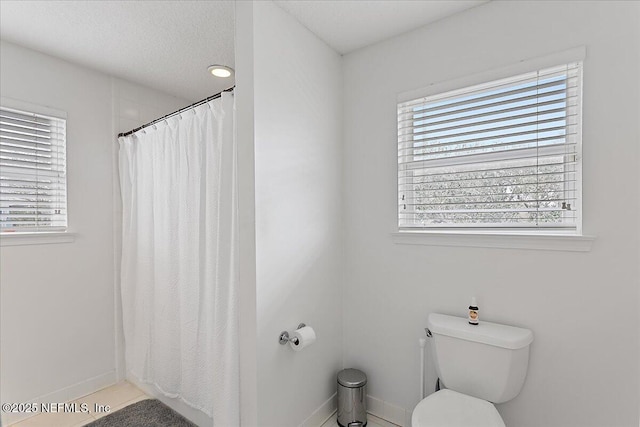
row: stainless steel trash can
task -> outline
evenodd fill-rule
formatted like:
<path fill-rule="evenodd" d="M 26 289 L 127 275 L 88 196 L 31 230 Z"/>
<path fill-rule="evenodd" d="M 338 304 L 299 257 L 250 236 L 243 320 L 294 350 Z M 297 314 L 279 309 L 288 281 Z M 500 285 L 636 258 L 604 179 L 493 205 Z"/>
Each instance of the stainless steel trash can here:
<path fill-rule="evenodd" d="M 367 425 L 366 400 L 366 389 L 367 377 L 362 371 L 355 369 L 344 369 L 337 374 L 337 397 L 338 401 L 337 416 L 338 424 L 342 427 L 362 427 Z"/>

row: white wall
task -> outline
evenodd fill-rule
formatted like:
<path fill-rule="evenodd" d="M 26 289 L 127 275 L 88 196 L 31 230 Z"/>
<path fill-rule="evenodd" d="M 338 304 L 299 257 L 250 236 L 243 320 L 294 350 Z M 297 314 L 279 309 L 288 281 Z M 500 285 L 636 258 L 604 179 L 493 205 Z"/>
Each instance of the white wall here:
<path fill-rule="evenodd" d="M 0 63 L 1 95 L 67 112 L 67 149 L 69 228 L 78 234 L 74 243 L 2 247 L 0 254 L 1 266 L 1 317 L 2 400 L 8 402 L 24 402 L 55 393 L 69 387 L 82 389 L 81 383 L 92 380 L 98 386 L 111 384 L 115 378 L 113 309 L 113 253 L 112 232 L 113 214 L 111 200 L 112 177 L 111 162 L 111 85 L 108 77 L 2 41 Z M 64 396 L 62 400 L 77 396 Z"/>
<path fill-rule="evenodd" d="M 2 96 L 67 112 L 68 200 L 70 231 L 78 233 L 73 243 L 1 247 L 0 256 L 1 328 L 1 394 L 3 402 L 23 402 L 39 399 L 50 402 L 63 401 L 84 395 L 117 381 L 116 368 L 121 368 L 122 358 L 116 356 L 122 344 L 117 337 L 115 310 L 117 300 L 114 285 L 118 276 L 113 269 L 119 265 L 119 228 L 114 229 L 119 213 L 119 203 L 113 192 L 116 170 L 112 162 L 116 148 L 115 133 L 125 131 L 184 105 L 185 101 L 130 83 L 3 41 L 0 50 L 0 90 Z"/>
<path fill-rule="evenodd" d="M 638 143 L 640 22 L 638 2 L 491 2 L 410 33 L 344 56 L 344 94 L 345 260 L 344 341 L 345 365 L 363 369 L 369 376 L 369 395 L 410 410 L 418 401 L 419 380 L 418 339 L 423 336 L 428 312 L 441 312 L 463 316 L 472 294 L 478 297 L 482 319 L 529 327 L 534 333 L 528 377 L 521 395 L 498 408 L 508 426 L 629 426 L 638 424 L 638 263 L 639 209 Z M 397 245 L 390 239 L 396 223 L 396 94 L 586 44 L 587 56 L 584 65 L 584 233 L 597 236 L 591 253 Z"/>
<path fill-rule="evenodd" d="M 341 194 L 341 57 L 289 15 L 271 2 L 255 2 L 253 16 L 255 147 L 256 239 L 258 350 L 258 426 L 292 426 L 300 424 L 335 393 L 335 375 L 342 365 L 342 314 Z M 293 330 L 301 321 L 312 326 L 317 332 L 317 343 L 298 353 L 277 343 L 281 330 Z M 331 407 L 335 401 L 329 401 L 324 409 Z"/>

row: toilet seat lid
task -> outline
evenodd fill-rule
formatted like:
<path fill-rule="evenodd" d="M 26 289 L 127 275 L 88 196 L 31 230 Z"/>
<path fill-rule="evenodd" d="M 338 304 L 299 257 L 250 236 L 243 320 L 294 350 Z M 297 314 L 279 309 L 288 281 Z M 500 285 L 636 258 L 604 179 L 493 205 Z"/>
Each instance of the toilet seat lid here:
<path fill-rule="evenodd" d="M 412 427 L 506 427 L 494 405 L 487 401 L 473 397 L 447 389 L 443 389 L 430 395 L 419 403 L 413 411 L 412 420 Z"/>

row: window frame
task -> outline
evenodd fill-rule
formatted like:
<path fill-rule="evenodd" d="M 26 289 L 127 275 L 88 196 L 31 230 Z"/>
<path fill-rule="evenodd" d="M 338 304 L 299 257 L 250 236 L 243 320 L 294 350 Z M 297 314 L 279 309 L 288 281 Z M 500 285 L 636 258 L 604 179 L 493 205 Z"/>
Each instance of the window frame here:
<path fill-rule="evenodd" d="M 56 243 L 69 243 L 75 241 L 76 235 L 70 228 L 70 217 L 68 208 L 69 202 L 68 198 L 69 194 L 68 171 L 68 161 L 65 170 L 66 218 L 66 226 L 47 229 L 6 232 L 0 232 L 0 246 L 16 246 L 37 244 L 36 245 Z M 42 115 L 57 119 L 67 120 L 67 113 L 61 110 L 8 97 L 0 97 L 0 106 L 7 108 Z M 68 152 L 68 137 L 65 135 L 65 152 Z"/>
<path fill-rule="evenodd" d="M 575 202 L 579 212 L 575 230 L 544 228 L 507 228 L 503 230 L 497 227 L 460 227 L 400 228 L 398 204 L 401 198 L 397 166 L 395 172 L 396 186 L 395 203 L 396 209 L 394 229 L 391 234 L 395 244 L 420 244 L 444 246 L 463 246 L 508 248 L 566 250 L 586 251 L 590 250 L 595 237 L 583 234 L 582 200 L 583 196 L 582 185 L 582 125 L 583 109 L 582 101 L 578 107 L 577 140 L 576 154 L 579 160 L 576 172 L 576 179 L 580 187 Z M 428 97 L 503 79 L 572 62 L 582 62 L 585 66 L 586 50 L 584 45 L 576 48 L 551 54 L 541 57 L 523 60 L 513 64 L 454 79 L 429 84 L 423 88 L 399 93 L 396 100 L 398 104 L 424 97 Z M 583 89 L 582 68 L 579 82 L 581 94 Z M 396 153 L 398 141 L 396 138 Z"/>

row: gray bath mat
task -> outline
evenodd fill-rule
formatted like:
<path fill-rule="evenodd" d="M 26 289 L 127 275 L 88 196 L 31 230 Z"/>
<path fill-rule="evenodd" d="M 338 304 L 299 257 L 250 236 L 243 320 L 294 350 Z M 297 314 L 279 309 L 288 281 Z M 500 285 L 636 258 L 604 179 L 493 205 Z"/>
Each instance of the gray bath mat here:
<path fill-rule="evenodd" d="M 85 427 L 198 427 L 167 406 L 155 399 L 149 399 L 135 403 L 86 425 Z"/>

